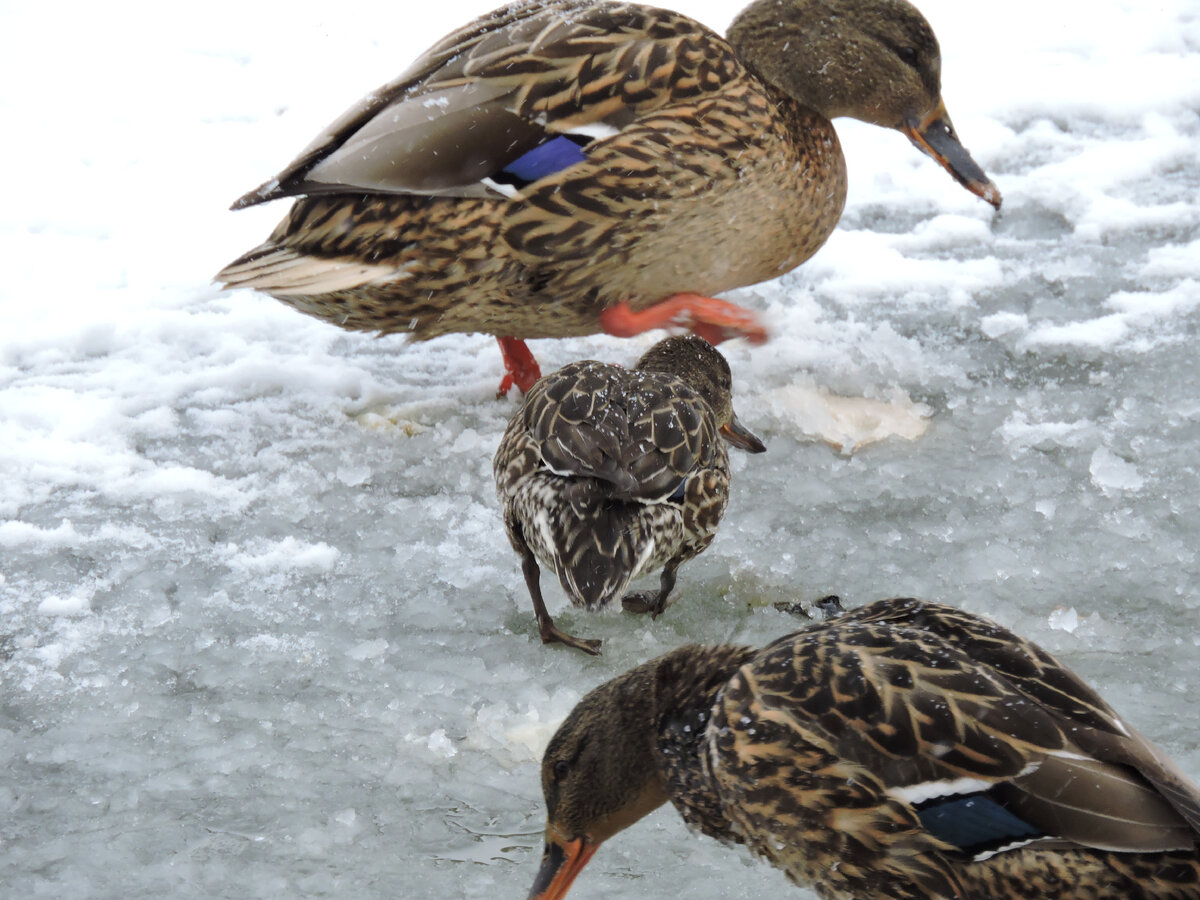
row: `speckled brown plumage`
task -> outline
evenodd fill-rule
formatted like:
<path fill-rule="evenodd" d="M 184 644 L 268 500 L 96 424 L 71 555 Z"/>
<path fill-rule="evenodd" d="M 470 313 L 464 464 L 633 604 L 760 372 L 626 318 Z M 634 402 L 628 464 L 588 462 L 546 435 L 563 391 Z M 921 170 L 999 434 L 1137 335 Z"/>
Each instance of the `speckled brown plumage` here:
<path fill-rule="evenodd" d="M 352 330 L 410 333 L 420 340 L 456 332 L 482 332 L 524 338 L 560 337 L 600 332 L 599 311 L 624 301 L 641 310 L 685 289 L 706 296 L 778 276 L 814 254 L 837 223 L 846 193 L 844 164 L 832 125 L 783 97 L 772 99 L 738 66 L 736 79 L 715 95 L 694 101 L 681 97 L 593 147 L 587 161 L 528 185 L 519 201 L 495 197 L 437 197 L 392 194 L 316 195 L 297 202 L 266 243 L 227 267 L 218 277 L 228 285 L 261 288 L 297 309 Z M 713 242 L 715 228 L 722 233 L 720 253 L 695 253 Z M 313 288 L 345 280 L 351 287 L 313 293 Z M 774 219 L 768 232 L 759 226 Z"/>
<path fill-rule="evenodd" d="M 824 243 L 840 216 L 846 192 L 845 164 L 829 116 L 846 114 L 902 130 L 973 190 L 997 204 L 1000 196 L 956 140 L 939 97 L 940 61 L 929 24 L 904 0 L 841 0 L 827 6 L 815 0 L 757 0 L 734 21 L 729 42 L 686 16 L 637 4 L 596 0 L 523 0 L 486 15 L 443 39 L 393 82 L 374 92 L 338 120 L 277 177 L 240 199 L 234 208 L 303 194 L 267 241 L 221 270 L 218 281 L 265 291 L 304 312 L 350 329 L 409 333 L 420 340 L 466 330 L 517 338 L 568 336 L 668 324 L 660 321 L 629 326 L 604 317 L 620 306 L 639 312 L 681 294 L 707 296 L 777 276 L 802 263 Z M 580 146 L 558 164 L 518 178 L 509 168 L 564 135 Z M 756 321 L 718 316 L 708 336 L 764 333 Z M 704 324 L 706 314 L 694 310 L 682 323 Z"/>
<path fill-rule="evenodd" d="M 1002 898 L 1070 900 L 1196 900 L 1200 894 L 1200 791 L 1166 756 L 1119 717 L 1091 688 L 1044 651 L 984 618 L 937 604 L 895 599 L 876 603 L 780 639 L 760 650 L 742 647 L 684 647 L 631 671 L 587 695 L 551 740 L 542 766 L 548 814 L 547 860 L 531 898 L 560 898 L 597 844 L 668 799 L 694 828 L 723 840 L 740 842 L 828 900 L 932 900 Z"/>
<path fill-rule="evenodd" d="M 720 434 L 745 449 L 762 450 L 761 443 L 741 427 L 732 411 L 730 370 L 723 356 L 701 338 L 671 337 L 652 347 L 632 370 L 593 361 L 572 363 L 538 381 L 505 431 L 494 459 L 494 472 L 508 537 L 521 558 L 544 641 L 561 641 L 593 653 L 600 644 L 566 636 L 554 627 L 541 601 L 537 560 L 554 570 L 572 602 L 590 609 L 601 608 L 623 594 L 630 581 L 641 573 L 663 568 L 659 591 L 625 595 L 623 605 L 630 610 L 660 614 L 674 584 L 677 567 L 710 546 L 728 501 L 730 462 Z"/>

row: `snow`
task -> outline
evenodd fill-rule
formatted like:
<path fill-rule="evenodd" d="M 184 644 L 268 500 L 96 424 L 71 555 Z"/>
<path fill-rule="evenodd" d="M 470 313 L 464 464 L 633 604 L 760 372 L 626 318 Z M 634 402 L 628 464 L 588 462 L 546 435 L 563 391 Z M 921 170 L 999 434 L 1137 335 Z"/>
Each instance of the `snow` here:
<path fill-rule="evenodd" d="M 1048 623 L 1050 628 L 1072 633 L 1076 631 L 1079 625 L 1079 615 L 1074 607 L 1067 608 L 1057 607 L 1048 615 Z"/>
<path fill-rule="evenodd" d="M 537 759 L 554 726 L 592 685 L 685 641 L 765 642 L 803 623 L 773 604 L 839 593 L 848 607 L 885 595 L 918 595 L 989 614 L 1061 656 L 1194 777 L 1199 777 L 1200 449 L 1200 16 L 1194 2 L 920 3 L 943 45 L 945 98 L 959 134 L 1006 198 L 997 215 L 892 131 L 839 121 L 851 175 L 847 211 L 831 242 L 799 271 L 733 295 L 769 319 L 775 338 L 762 348 L 728 344 L 740 417 L 769 443 L 764 456 L 735 455 L 732 505 L 713 548 L 681 569 L 678 599 L 658 621 L 570 610 L 552 578 L 542 578 L 551 611 L 566 630 L 606 641 L 600 659 L 539 645 L 519 563 L 502 534 L 489 460 L 516 401 L 495 401 L 500 356 L 490 338 L 458 335 L 419 345 L 340 332 L 256 294 L 217 292 L 211 274 L 268 233 L 285 204 L 227 212 L 228 203 L 280 169 L 351 102 L 394 76 L 433 40 L 491 6 L 491 0 L 447 0 L 414 17 L 410 3 L 247 5 L 218 0 L 200 7 L 11 5 L 0 12 L 0 115 L 22 125 L 2 149 L 10 176 L 0 219 L 6 266 L 0 289 L 0 720 L 0 880 L 13 897 L 524 896 L 538 864 L 542 815 Z M 805 895 L 771 869 L 686 830 L 669 808 L 609 841 L 577 881 L 572 897 Z M 533 342 L 545 370 L 585 356 L 631 363 L 655 337 Z M 723 29 L 738 3 L 678 0 L 677 7 Z"/>

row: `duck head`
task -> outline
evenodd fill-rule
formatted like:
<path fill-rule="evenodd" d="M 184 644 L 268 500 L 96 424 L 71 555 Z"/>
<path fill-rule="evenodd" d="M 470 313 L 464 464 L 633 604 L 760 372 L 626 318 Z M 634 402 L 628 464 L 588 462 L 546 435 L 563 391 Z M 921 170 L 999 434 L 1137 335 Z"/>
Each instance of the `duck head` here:
<path fill-rule="evenodd" d="M 528 900 L 556 900 L 565 896 L 572 883 L 603 841 L 629 826 L 669 799 L 654 759 L 653 745 L 655 714 L 652 670 L 644 665 L 597 688 L 584 697 L 552 737 L 542 760 L 541 777 L 547 815 L 544 856 Z"/>
<path fill-rule="evenodd" d="M 721 435 L 732 445 L 752 453 L 764 452 L 766 448 L 761 439 L 739 422 L 732 406 L 732 379 L 730 367 L 724 356 L 705 339 L 692 335 L 668 337 L 651 347 L 636 364 L 637 370 L 673 373 L 695 390 L 711 408 L 717 420 Z"/>
<path fill-rule="evenodd" d="M 757 0 L 738 15 L 727 35 L 739 58 L 760 79 L 827 118 L 847 116 L 901 131 L 921 150 L 942 165 L 961 185 L 999 209 L 1002 195 L 959 141 L 940 95 L 941 61 L 938 42 L 927 20 L 906 0 Z"/>

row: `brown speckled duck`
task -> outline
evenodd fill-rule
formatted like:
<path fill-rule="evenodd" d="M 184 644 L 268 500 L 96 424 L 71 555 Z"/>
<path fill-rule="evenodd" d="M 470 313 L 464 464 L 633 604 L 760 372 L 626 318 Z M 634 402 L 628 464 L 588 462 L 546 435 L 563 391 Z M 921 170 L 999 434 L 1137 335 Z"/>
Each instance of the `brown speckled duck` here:
<path fill-rule="evenodd" d="M 633 577 L 662 567 L 659 591 L 626 594 L 621 601 L 626 610 L 657 615 L 664 609 L 680 565 L 709 547 L 728 502 L 729 460 L 720 436 L 751 453 L 765 450 L 760 440 L 739 423 L 731 407 L 731 372 L 725 358 L 701 337 L 677 336 L 656 343 L 632 369 L 591 361 L 571 363 L 535 383 L 506 430 L 494 459 L 494 473 L 509 540 L 519 554 L 544 644 L 558 642 L 595 654 L 601 641 L 577 638 L 558 630 L 547 612 L 541 595 L 539 561 L 556 572 L 563 589 L 575 604 L 597 610 L 623 594 Z"/>
<path fill-rule="evenodd" d="M 846 189 L 845 162 L 830 118 L 847 115 L 901 131 L 971 191 L 998 207 L 1001 195 L 958 141 L 940 96 L 940 50 L 928 22 L 905 0 L 755 0 L 733 21 L 727 41 L 695 20 L 667 10 L 604 0 L 525 0 L 499 8 L 442 39 L 399 77 L 349 109 L 279 175 L 234 202 L 235 210 L 278 198 L 301 196 L 268 239 L 216 275 L 225 286 L 259 289 L 298 309 L 351 330 L 407 333 L 422 340 L 457 331 L 497 335 L 508 372 L 500 388 L 528 390 L 540 372 L 523 339 L 607 333 L 626 336 L 656 327 L 684 325 L 713 342 L 736 334 L 763 341 L 767 333 L 753 314 L 712 295 L 776 277 L 805 261 L 825 242 L 842 213 Z"/>
<path fill-rule="evenodd" d="M 986 619 L 942 605 L 910 600 L 879 601 L 757 648 L 688 645 L 629 671 L 586 695 L 552 738 L 542 762 L 542 782 L 548 814 L 546 851 L 530 900 L 561 898 L 600 843 L 669 799 L 694 829 L 726 841 L 742 843 L 827 900 L 1190 900 L 1200 898 L 1200 789 L 1076 675 L 1037 646 Z"/>

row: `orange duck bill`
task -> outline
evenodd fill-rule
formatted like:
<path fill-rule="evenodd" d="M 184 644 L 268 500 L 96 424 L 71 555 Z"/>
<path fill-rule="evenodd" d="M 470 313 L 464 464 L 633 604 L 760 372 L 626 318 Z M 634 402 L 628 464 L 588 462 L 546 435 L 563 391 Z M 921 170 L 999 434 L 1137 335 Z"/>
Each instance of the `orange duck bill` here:
<path fill-rule="evenodd" d="M 920 120 L 910 119 L 901 125 L 900 130 L 923 152 L 934 159 L 950 173 L 964 187 L 996 208 L 1000 208 L 1002 200 L 1000 192 L 970 155 L 957 136 L 943 102 L 939 100 L 937 106 Z"/>
<path fill-rule="evenodd" d="M 559 900 L 565 896 L 574 880 L 599 847 L 599 843 L 590 841 L 585 836 L 568 841 L 563 839 L 548 829 L 542 863 L 527 900 Z"/>

